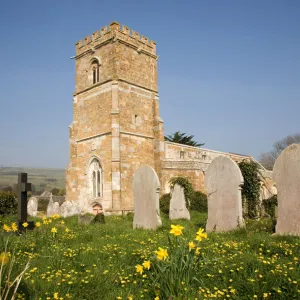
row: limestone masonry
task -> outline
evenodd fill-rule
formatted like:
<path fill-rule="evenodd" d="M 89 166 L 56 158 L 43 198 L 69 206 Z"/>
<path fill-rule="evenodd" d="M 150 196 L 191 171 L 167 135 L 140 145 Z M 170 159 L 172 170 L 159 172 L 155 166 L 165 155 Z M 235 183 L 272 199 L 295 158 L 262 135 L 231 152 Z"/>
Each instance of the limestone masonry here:
<path fill-rule="evenodd" d="M 119 23 L 114 22 L 76 44 L 76 83 L 73 101 L 73 121 L 70 126 L 69 140 L 70 146 L 70 160 L 67 168 L 66 183 L 67 200 L 77 200 L 82 210 L 91 211 L 91 204 L 97 202 L 101 203 L 106 211 L 113 210 L 133 210 L 133 201 L 132 182 L 134 173 L 140 166 L 145 164 L 154 168 L 158 175 L 161 185 L 161 194 L 170 191 L 168 182 L 171 177 L 180 175 L 188 177 L 196 190 L 203 190 L 205 172 L 214 158 L 220 155 L 225 155 L 236 161 L 255 160 L 249 156 L 219 152 L 196 147 L 187 146 L 164 141 L 164 134 L 163 123 L 159 113 L 159 100 L 157 78 L 157 59 L 155 42 L 124 26 L 120 27 Z M 265 171 L 266 191 L 270 189 L 268 182 L 272 175 Z"/>

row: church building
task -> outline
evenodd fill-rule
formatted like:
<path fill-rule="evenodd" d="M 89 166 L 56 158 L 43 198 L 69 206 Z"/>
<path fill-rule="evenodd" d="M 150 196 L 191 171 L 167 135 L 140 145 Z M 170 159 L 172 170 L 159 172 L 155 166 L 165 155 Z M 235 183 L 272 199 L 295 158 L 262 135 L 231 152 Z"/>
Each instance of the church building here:
<path fill-rule="evenodd" d="M 108 211 L 129 210 L 133 209 L 133 200 L 132 185 L 133 175 L 140 165 L 146 164 L 156 169 L 161 185 L 161 194 L 169 192 L 169 179 L 174 176 L 185 176 L 190 180 L 196 190 L 204 190 L 204 180 L 205 172 L 214 158 L 220 155 L 226 155 L 238 162 L 244 160 L 252 161 L 253 157 L 230 153 L 226 153 L 164 141 L 164 134 L 163 121 L 160 117 L 159 108 L 159 99 L 157 77 L 157 61 L 156 46 L 155 42 L 124 26 L 120 27 L 120 23 L 114 22 L 76 44 L 76 83 L 73 101 L 73 121 L 70 126 L 69 140 L 70 146 L 70 157 L 66 177 L 66 198 L 70 201 L 77 200 L 82 209 L 91 210 L 94 202 L 100 203 L 104 210 Z M 271 177 L 270 172 L 264 170 L 265 178 Z"/>

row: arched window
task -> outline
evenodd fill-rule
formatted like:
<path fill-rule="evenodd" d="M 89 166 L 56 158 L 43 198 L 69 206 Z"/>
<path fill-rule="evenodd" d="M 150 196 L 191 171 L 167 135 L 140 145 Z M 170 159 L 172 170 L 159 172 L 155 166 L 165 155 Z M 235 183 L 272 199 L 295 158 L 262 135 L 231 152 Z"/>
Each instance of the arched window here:
<path fill-rule="evenodd" d="M 92 60 L 91 64 L 92 76 L 92 80 L 93 84 L 95 84 L 99 82 L 100 78 L 100 64 L 98 60 L 97 59 L 93 59 L 95 60 Z"/>
<path fill-rule="evenodd" d="M 91 162 L 89 168 L 88 184 L 91 198 L 99 198 L 103 197 L 103 171 L 101 167 L 100 163 L 95 157 Z"/>

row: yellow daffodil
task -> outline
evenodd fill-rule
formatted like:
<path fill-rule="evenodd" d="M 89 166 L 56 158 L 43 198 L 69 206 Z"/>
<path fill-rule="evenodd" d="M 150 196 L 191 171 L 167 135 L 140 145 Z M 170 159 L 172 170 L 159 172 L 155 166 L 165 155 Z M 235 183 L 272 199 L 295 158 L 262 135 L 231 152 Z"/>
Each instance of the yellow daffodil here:
<path fill-rule="evenodd" d="M 142 266 L 138 264 L 138 265 L 135 266 L 136 270 L 136 272 L 142 274 L 143 272 L 143 266 Z"/>
<path fill-rule="evenodd" d="M 178 236 L 182 235 L 182 231 L 184 228 L 183 226 L 177 225 L 171 225 L 171 229 L 170 233 L 176 236 Z"/>
<path fill-rule="evenodd" d="M 157 296 L 153 299 L 155 300 L 159 300 L 161 299 Z"/>
<path fill-rule="evenodd" d="M 57 230 L 54 226 L 51 230 L 52 233 L 57 233 Z"/>
<path fill-rule="evenodd" d="M 2 263 L 4 265 L 8 262 L 9 258 L 8 255 L 6 253 L 2 252 L 0 255 L 0 267 Z"/>
<path fill-rule="evenodd" d="M 70 231 L 67 227 L 65 230 L 66 234 L 67 233 Z"/>
<path fill-rule="evenodd" d="M 11 229 L 8 225 L 4 224 L 3 227 L 3 228 L 6 232 L 10 232 L 11 230 Z"/>
<path fill-rule="evenodd" d="M 197 247 L 195 252 L 197 256 L 198 255 L 200 254 L 200 247 Z"/>
<path fill-rule="evenodd" d="M 160 249 L 154 252 L 157 254 L 157 259 L 160 260 L 167 260 L 165 259 L 169 256 L 168 255 L 167 249 L 163 249 L 160 247 L 158 248 Z"/>
<path fill-rule="evenodd" d="M 57 292 L 53 294 L 53 299 L 59 299 L 58 293 Z"/>
<path fill-rule="evenodd" d="M 11 228 L 13 232 L 16 232 L 18 229 L 17 225 L 14 221 L 11 225 Z"/>
<path fill-rule="evenodd" d="M 204 229 L 200 228 L 196 234 L 196 239 L 197 241 L 201 241 L 202 239 L 206 239 L 207 237 L 207 233 L 204 232 Z"/>
<path fill-rule="evenodd" d="M 41 223 L 40 222 L 36 222 L 35 226 L 36 224 L 36 227 L 40 227 L 41 225 Z"/>
<path fill-rule="evenodd" d="M 142 265 L 143 265 L 144 268 L 149 270 L 151 265 L 150 261 L 144 261 Z"/>
<path fill-rule="evenodd" d="M 26 222 L 25 222 L 21 225 L 25 228 L 27 228 L 29 224 Z"/>
<path fill-rule="evenodd" d="M 197 246 L 193 243 L 195 242 L 190 241 L 192 242 L 189 242 L 188 246 L 189 244 L 189 251 L 190 251 L 196 247 Z"/>

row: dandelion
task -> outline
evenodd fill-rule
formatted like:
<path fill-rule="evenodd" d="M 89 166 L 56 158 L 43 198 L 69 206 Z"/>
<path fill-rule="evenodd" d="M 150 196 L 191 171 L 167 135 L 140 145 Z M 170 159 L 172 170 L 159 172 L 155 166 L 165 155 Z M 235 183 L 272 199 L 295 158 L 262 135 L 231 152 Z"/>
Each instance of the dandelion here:
<path fill-rule="evenodd" d="M 190 242 L 189 242 L 188 246 L 189 244 L 189 250 L 190 252 L 193 248 L 194 250 L 196 246 L 192 241 Z"/>
<path fill-rule="evenodd" d="M 168 255 L 167 249 L 163 249 L 160 247 L 158 248 L 160 249 L 154 252 L 157 254 L 157 259 L 160 260 L 167 260 L 165 259 L 169 256 Z"/>
<path fill-rule="evenodd" d="M 57 230 L 54 226 L 51 230 L 52 233 L 57 233 Z"/>
<path fill-rule="evenodd" d="M 149 270 L 150 269 L 150 265 L 151 265 L 150 261 L 144 261 L 142 265 L 143 265 L 144 268 Z"/>
<path fill-rule="evenodd" d="M 136 272 L 142 274 L 143 272 L 143 266 L 142 266 L 138 264 L 138 265 L 135 266 L 136 270 Z"/>
<path fill-rule="evenodd" d="M 178 236 L 182 235 L 182 231 L 184 228 L 183 226 L 177 225 L 171 225 L 172 230 L 171 228 L 170 233 L 176 236 Z"/>
<path fill-rule="evenodd" d="M 8 262 L 9 258 L 7 254 L 3 252 L 0 254 L 0 262 L 3 266 L 4 265 Z"/>
<path fill-rule="evenodd" d="M 29 224 L 26 222 L 25 222 L 21 225 L 25 228 L 27 228 Z"/>
<path fill-rule="evenodd" d="M 206 239 L 207 237 L 207 233 L 204 232 L 204 229 L 200 228 L 196 234 L 196 239 L 197 241 L 201 241 L 202 239 Z"/>
<path fill-rule="evenodd" d="M 36 222 L 36 227 L 40 227 L 41 225 L 41 223 L 40 222 Z"/>

